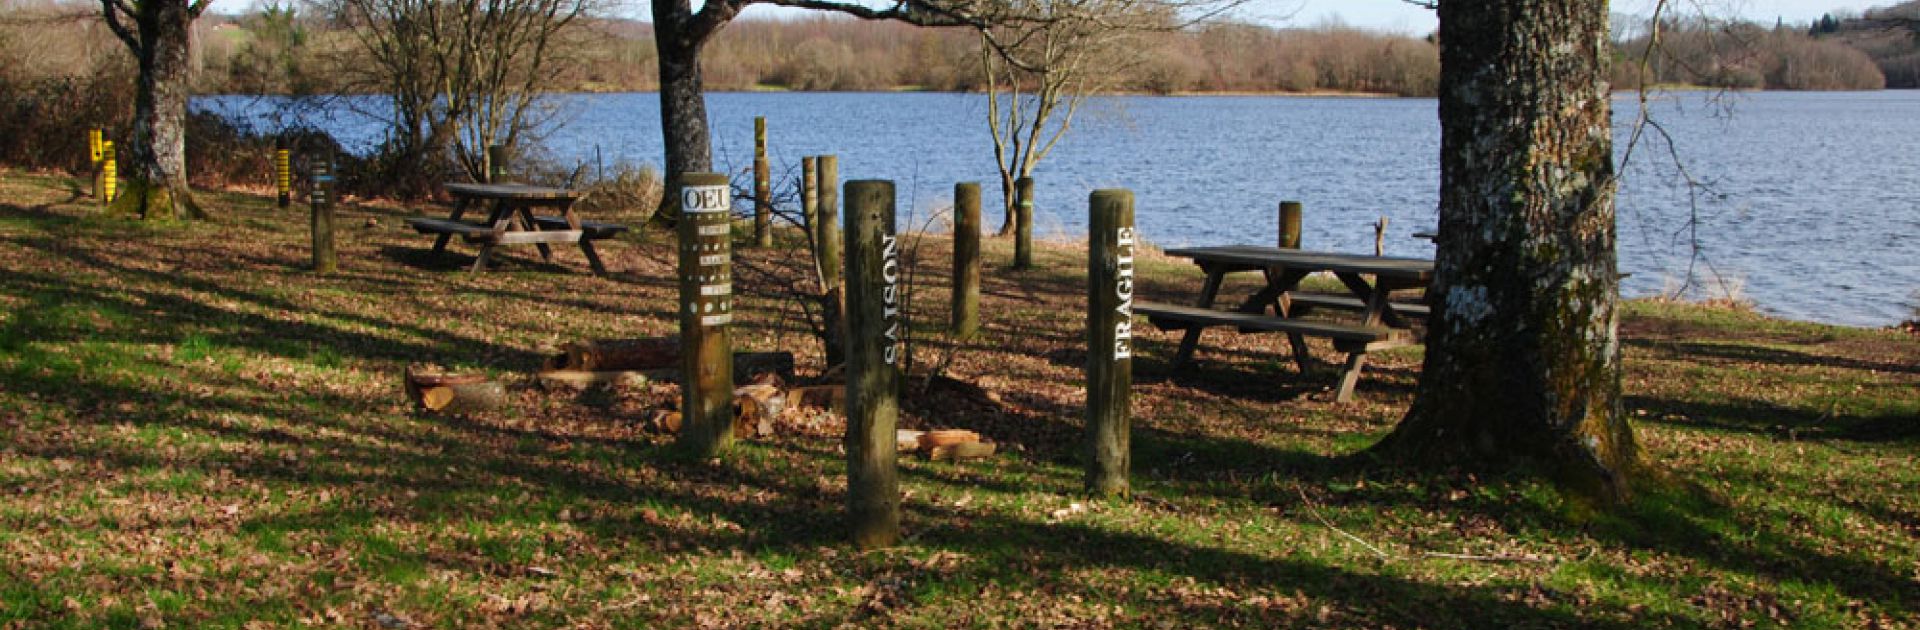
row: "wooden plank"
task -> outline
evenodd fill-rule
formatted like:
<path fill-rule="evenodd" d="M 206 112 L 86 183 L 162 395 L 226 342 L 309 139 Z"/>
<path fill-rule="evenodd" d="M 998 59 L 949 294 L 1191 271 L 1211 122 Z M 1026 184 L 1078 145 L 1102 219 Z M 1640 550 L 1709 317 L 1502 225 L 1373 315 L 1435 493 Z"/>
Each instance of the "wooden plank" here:
<path fill-rule="evenodd" d="M 623 224 L 589 221 L 582 220 L 579 229 L 584 232 L 584 239 L 600 239 L 611 238 L 631 228 Z M 544 215 L 536 217 L 536 223 L 542 230 L 561 230 L 570 228 L 565 218 L 558 216 Z"/>
<path fill-rule="evenodd" d="M 482 184 L 452 182 L 443 184 L 443 188 L 453 195 L 497 200 L 502 199 L 544 201 L 572 201 L 581 198 L 585 194 L 568 189 L 514 184 Z"/>
<path fill-rule="evenodd" d="M 491 228 L 469 222 L 427 218 L 408 218 L 406 222 L 420 234 L 467 234 L 492 233 Z"/>
<path fill-rule="evenodd" d="M 1294 293 L 1289 296 L 1293 307 L 1318 308 L 1329 308 L 1358 311 L 1365 308 L 1365 303 L 1351 296 L 1317 293 Z M 1401 314 L 1419 317 L 1429 317 L 1431 309 L 1427 305 L 1408 302 L 1391 302 L 1392 309 Z"/>
<path fill-rule="evenodd" d="M 579 242 L 584 235 L 584 230 L 555 230 L 551 231 L 507 231 L 496 234 L 491 232 L 469 233 L 465 236 L 468 241 L 491 241 L 501 244 L 525 244 L 570 243 Z"/>
<path fill-rule="evenodd" d="M 1230 312 L 1204 308 L 1145 302 L 1135 302 L 1134 314 L 1146 316 L 1162 329 L 1220 326 L 1237 326 L 1244 329 L 1277 332 L 1296 332 L 1307 335 L 1362 342 L 1383 341 L 1408 336 L 1408 331 L 1380 326 L 1365 326 L 1326 321 L 1283 318 L 1254 313 Z M 1162 321 L 1188 324 L 1186 326 L 1164 326 Z"/>
<path fill-rule="evenodd" d="M 1408 282 L 1424 282 L 1433 275 L 1434 261 L 1426 259 L 1389 257 L 1285 249 L 1262 246 L 1237 245 L 1224 246 L 1168 249 L 1166 255 L 1196 259 L 1197 262 L 1207 262 L 1269 266 L 1393 276 Z"/>

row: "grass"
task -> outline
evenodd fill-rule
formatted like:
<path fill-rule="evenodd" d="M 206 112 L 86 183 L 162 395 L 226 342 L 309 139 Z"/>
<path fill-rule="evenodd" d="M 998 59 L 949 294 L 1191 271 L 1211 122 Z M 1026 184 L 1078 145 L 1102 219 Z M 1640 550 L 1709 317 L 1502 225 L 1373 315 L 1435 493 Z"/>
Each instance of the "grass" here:
<path fill-rule="evenodd" d="M 575 339 L 673 332 L 674 251 L 658 241 L 605 244 L 610 278 L 591 277 L 578 253 L 559 248 L 551 265 L 517 251 L 494 273 L 467 275 L 468 251 L 434 259 L 394 208 L 344 208 L 338 275 L 306 273 L 305 210 L 277 211 L 266 197 L 205 193 L 227 222 L 157 226 L 104 220 L 60 178 L 0 173 L 0 520 L 0 627 L 662 627 L 707 626 L 1914 627 L 1920 598 L 1920 340 L 1900 332 L 1820 326 L 1676 304 L 1628 303 L 1624 325 L 1627 408 L 1650 460 L 1707 493 L 1657 491 L 1619 513 L 1593 513 L 1533 477 L 1411 470 L 1350 457 L 1389 430 L 1410 401 L 1420 350 L 1386 352 L 1363 379 L 1357 405 L 1325 402 L 1326 375 L 1299 378 L 1273 338 L 1210 333 L 1195 367 L 1175 374 L 1165 366 L 1177 339 L 1143 330 L 1136 367 L 1135 502 L 1097 502 L 1079 497 L 1080 250 L 1043 248 L 1037 272 L 1006 272 L 1008 242 L 988 242 L 987 334 L 957 350 L 949 372 L 981 395 L 930 392 L 908 402 L 904 425 L 972 427 L 1007 446 L 991 460 L 961 465 L 903 458 L 905 545 L 858 554 L 838 534 L 845 481 L 837 440 L 802 434 L 743 444 L 723 462 L 669 457 L 670 438 L 637 428 L 673 394 L 670 386 L 569 397 L 519 389 L 510 413 L 459 419 L 413 416 L 401 399 L 400 374 L 414 362 L 524 375 L 539 365 L 540 348 Z M 749 350 L 795 350 L 804 373 L 819 370 L 820 353 L 773 279 L 742 274 L 735 344 Z M 923 286 L 912 302 L 922 330 L 945 319 L 944 240 L 921 244 Z M 1185 262 L 1145 254 L 1139 265 L 1142 294 L 1173 300 L 1198 283 Z M 750 264 L 775 269 L 791 252 L 740 250 Z M 922 363 L 945 358 L 944 340 L 919 347 Z"/>

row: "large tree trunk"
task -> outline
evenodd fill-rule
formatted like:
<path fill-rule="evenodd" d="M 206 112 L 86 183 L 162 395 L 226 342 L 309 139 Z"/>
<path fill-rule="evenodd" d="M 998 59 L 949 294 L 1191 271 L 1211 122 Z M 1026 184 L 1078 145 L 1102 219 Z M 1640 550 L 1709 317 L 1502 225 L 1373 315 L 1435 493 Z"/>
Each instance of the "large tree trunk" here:
<path fill-rule="evenodd" d="M 1394 457 L 1490 466 L 1529 462 L 1546 467 L 1573 488 L 1605 499 L 1625 500 L 1639 461 L 1633 434 L 1621 412 L 1614 195 L 1607 59 L 1608 7 L 1604 0 L 1484 0 L 1441 2 L 1439 10 L 1443 47 L 1439 111 L 1442 129 L 1442 178 L 1436 276 L 1424 368 L 1412 408 L 1394 433 L 1376 448 Z"/>
<path fill-rule="evenodd" d="M 150 219 L 172 219 L 184 216 L 204 219 L 208 216 L 193 199 L 186 180 L 185 125 L 192 23 L 195 17 L 186 0 L 149 0 L 135 4 L 139 12 L 134 18 L 139 27 L 142 50 L 136 51 L 140 68 L 137 84 L 133 133 L 127 154 L 130 161 L 119 169 L 129 179 L 120 196 L 112 203 L 111 212 Z"/>
<path fill-rule="evenodd" d="M 704 103 L 704 86 L 698 57 L 703 43 L 680 34 L 680 28 L 656 28 L 656 43 L 659 72 L 661 121 L 665 151 L 665 190 L 675 190 L 677 176 L 682 173 L 711 171 L 711 152 L 707 114 Z M 678 200 L 664 196 L 652 222 L 656 227 L 670 227 L 678 221 Z M 675 2 L 656 0 L 653 7 L 656 25 L 681 24 L 689 18 L 686 14 L 673 15 Z"/>

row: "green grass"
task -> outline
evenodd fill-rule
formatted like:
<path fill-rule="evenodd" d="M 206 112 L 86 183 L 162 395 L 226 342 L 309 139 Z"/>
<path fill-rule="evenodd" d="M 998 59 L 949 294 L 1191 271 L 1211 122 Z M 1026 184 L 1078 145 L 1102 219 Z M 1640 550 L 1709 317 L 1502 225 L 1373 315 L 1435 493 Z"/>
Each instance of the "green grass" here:
<path fill-rule="evenodd" d="M 645 419 L 677 398 L 670 386 L 569 396 L 517 388 L 512 412 L 468 418 L 418 417 L 401 401 L 400 376 L 413 363 L 479 369 L 516 380 L 538 366 L 543 348 L 572 339 L 672 333 L 672 248 L 653 238 L 604 246 L 612 277 L 591 277 L 576 252 L 557 248 L 554 269 L 519 251 L 492 274 L 466 275 L 467 250 L 435 260 L 390 207 L 346 207 L 340 241 L 342 272 L 322 278 L 305 272 L 305 212 L 277 211 L 267 198 L 205 192 L 223 223 L 156 226 L 101 219 L 58 178 L 0 175 L 0 427 L 0 627 L 216 627 L 378 626 L 384 614 L 420 627 L 970 626 L 1175 627 L 1912 627 L 1920 608 L 1920 342 L 1905 334 L 1770 320 L 1747 312 L 1638 301 L 1625 307 L 1626 406 L 1648 459 L 1672 478 L 1621 511 L 1597 511 L 1531 475 L 1414 470 L 1353 456 L 1391 429 L 1410 401 L 1420 349 L 1381 353 L 1352 406 L 1324 401 L 1326 374 L 1301 376 L 1271 337 L 1210 333 L 1192 370 L 1168 370 L 1175 337 L 1143 330 L 1135 372 L 1134 501 L 1089 501 L 1079 495 L 1081 252 L 1068 244 L 1040 248 L 1036 271 L 1008 273 L 1010 242 L 988 240 L 984 336 L 952 348 L 944 337 L 946 240 L 925 238 L 912 322 L 923 362 L 955 353 L 948 374 L 980 393 L 909 390 L 903 425 L 970 427 L 1003 444 L 998 456 L 966 465 L 902 458 L 904 545 L 860 554 L 841 542 L 844 466 L 835 437 L 798 433 L 742 444 L 719 463 L 673 457 L 670 437 L 642 431 Z M 778 279 L 742 277 L 735 345 L 750 350 L 793 350 L 807 375 L 821 360 Z M 1181 301 L 1196 284 L 1190 264 L 1147 252 L 1138 259 L 1142 296 Z M 766 269 L 792 260 L 793 249 L 739 252 Z"/>

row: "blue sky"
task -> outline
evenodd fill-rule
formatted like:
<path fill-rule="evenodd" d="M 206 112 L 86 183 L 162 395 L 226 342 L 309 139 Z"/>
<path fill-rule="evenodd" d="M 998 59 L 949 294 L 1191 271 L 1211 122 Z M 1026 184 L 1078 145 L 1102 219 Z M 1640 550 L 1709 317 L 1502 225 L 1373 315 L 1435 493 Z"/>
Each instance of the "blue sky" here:
<path fill-rule="evenodd" d="M 1253 0 L 1239 12 L 1241 17 L 1277 26 L 1312 26 L 1334 21 L 1371 29 L 1419 35 L 1432 31 L 1438 25 L 1432 11 L 1398 0 Z M 1699 6 L 1717 16 L 1735 15 L 1764 23 L 1781 16 L 1789 22 L 1809 22 L 1824 13 L 1844 10 L 1857 12 L 1868 8 L 1895 4 L 1900 0 L 1855 1 L 1843 0 L 1678 0 L 1682 6 Z M 1655 0 L 1615 0 L 1613 11 L 1640 14 L 1649 14 Z M 214 0 L 214 10 L 223 13 L 244 12 L 258 0 Z M 621 0 L 629 5 L 622 13 L 637 16 L 647 16 L 644 0 Z M 777 15 L 786 11 L 769 7 L 753 7 L 748 10 L 747 15 Z"/>

